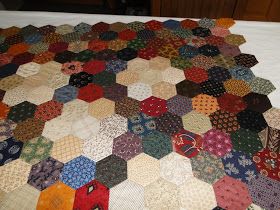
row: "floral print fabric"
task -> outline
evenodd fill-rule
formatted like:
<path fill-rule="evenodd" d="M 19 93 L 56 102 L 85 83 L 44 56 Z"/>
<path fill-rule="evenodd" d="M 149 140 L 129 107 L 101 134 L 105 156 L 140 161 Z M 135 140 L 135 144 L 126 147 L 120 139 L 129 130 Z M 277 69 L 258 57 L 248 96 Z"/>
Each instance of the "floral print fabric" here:
<path fill-rule="evenodd" d="M 231 18 L 219 18 L 215 20 L 204 18 L 200 20 L 159 20 L 107 23 L 103 22 L 39 26 L 28 25 L 23 27 L 8 26 L 0 29 L 0 203 L 0 209 L 28 209 L 49 210 L 108 209 L 193 210 L 227 209 L 231 210 L 262 209 L 273 210 L 280 209 L 278 200 L 280 175 L 279 142 L 280 136 L 279 109 L 272 107 L 268 96 L 275 88 L 270 81 L 256 76 L 257 72 L 254 67 L 258 62 L 256 56 L 241 52 L 242 46 L 246 41 L 246 37 L 232 33 L 229 28 L 236 23 Z"/>

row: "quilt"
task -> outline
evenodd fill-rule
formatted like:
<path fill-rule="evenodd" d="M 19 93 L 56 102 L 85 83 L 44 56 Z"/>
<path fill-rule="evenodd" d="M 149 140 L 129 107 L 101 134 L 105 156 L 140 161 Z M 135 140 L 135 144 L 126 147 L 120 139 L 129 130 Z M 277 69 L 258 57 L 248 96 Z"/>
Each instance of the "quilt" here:
<path fill-rule="evenodd" d="M 256 56 L 240 51 L 239 46 L 246 42 L 242 35 L 232 34 L 229 29 L 235 22 L 227 17 L 214 20 L 204 18 L 197 21 L 187 19 L 180 21 L 170 19 L 163 22 L 153 20 L 146 22 L 135 21 L 128 23 L 117 22 L 110 24 L 99 22 L 92 25 L 83 22 L 74 26 L 66 24 L 57 26 L 49 25 L 38 27 L 30 25 L 21 28 L 13 26 L 0 30 L 0 210 L 107 210 L 244 210 L 280 210 L 280 109 L 273 108 L 267 96 L 276 88 L 268 80 L 255 76 L 251 68 L 258 63 Z"/>

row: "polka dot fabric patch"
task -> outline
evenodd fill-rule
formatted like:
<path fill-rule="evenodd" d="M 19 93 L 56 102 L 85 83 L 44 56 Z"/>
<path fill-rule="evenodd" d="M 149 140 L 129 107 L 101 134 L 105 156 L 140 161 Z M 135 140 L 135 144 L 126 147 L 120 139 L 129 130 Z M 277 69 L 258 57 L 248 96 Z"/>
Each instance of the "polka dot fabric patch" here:
<path fill-rule="evenodd" d="M 206 115 L 209 115 L 219 109 L 219 107 L 216 98 L 213 97 L 205 94 L 202 94 L 198 95 L 193 98 L 192 99 L 192 103 L 193 109 L 197 111 L 198 112 L 202 113 Z"/>
<path fill-rule="evenodd" d="M 230 139 L 229 135 L 224 133 L 221 131 L 213 129 L 210 130 L 204 134 L 203 141 L 203 147 L 205 151 L 207 151 L 212 154 L 216 155 L 217 157 L 221 157 L 230 152 L 232 148 L 231 140 Z"/>
<path fill-rule="evenodd" d="M 269 100 L 269 94 L 276 88 L 269 80 L 258 77 L 253 67 L 258 64 L 257 57 L 239 49 L 247 41 L 245 36 L 231 32 L 230 28 L 236 23 L 229 18 L 215 19 L 204 18 L 197 21 L 189 19 L 160 21 L 156 20 L 109 23 L 105 22 L 37 26 L 29 25 L 21 28 L 13 26 L 0 28 L 0 209 L 30 209 L 68 210 L 87 209 L 113 210 L 132 209 L 146 210 L 179 209 L 209 210 L 213 209 L 242 210 L 261 209 L 274 210 L 279 209 L 280 161 L 279 155 L 280 141 L 280 110 L 273 107 Z"/>

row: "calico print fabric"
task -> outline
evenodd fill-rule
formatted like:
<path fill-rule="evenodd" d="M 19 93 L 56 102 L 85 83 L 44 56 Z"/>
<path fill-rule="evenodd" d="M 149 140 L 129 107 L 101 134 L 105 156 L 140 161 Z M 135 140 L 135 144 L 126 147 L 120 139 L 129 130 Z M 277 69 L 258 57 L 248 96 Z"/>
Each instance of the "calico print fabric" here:
<path fill-rule="evenodd" d="M 279 210 L 280 178 L 280 110 L 271 106 L 268 96 L 275 88 L 270 81 L 256 76 L 253 68 L 258 62 L 256 57 L 240 50 L 247 38 L 229 31 L 235 23 L 232 19 L 222 18 L 215 20 L 204 18 L 198 21 L 187 19 L 180 21 L 170 19 L 163 22 L 152 20 L 146 22 L 136 21 L 128 23 L 116 22 L 111 24 L 102 22 L 92 24 L 82 23 L 74 26 L 67 24 L 56 26 L 50 25 L 0 28 L 0 210 L 13 210 L 17 209 L 32 210 L 203 210 Z"/>

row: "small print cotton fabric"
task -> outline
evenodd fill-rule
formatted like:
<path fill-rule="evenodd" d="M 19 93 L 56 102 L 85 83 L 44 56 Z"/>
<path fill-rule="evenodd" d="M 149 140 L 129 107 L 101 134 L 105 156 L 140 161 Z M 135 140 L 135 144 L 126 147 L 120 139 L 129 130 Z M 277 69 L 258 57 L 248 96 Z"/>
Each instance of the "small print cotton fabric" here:
<path fill-rule="evenodd" d="M 280 109 L 272 107 L 269 98 L 275 87 L 269 80 L 257 77 L 258 73 L 253 67 L 258 64 L 258 57 L 241 51 L 247 37 L 232 33 L 230 29 L 236 22 L 229 18 L 193 20 L 189 19 L 179 20 L 168 19 L 164 21 L 150 20 L 146 22 L 136 21 L 127 23 L 119 22 L 115 16 L 115 23 L 102 22 L 37 26 L 27 25 L 23 27 L 9 26 L 0 29 L 0 209 L 77 210 L 108 210 L 137 209 L 141 210 L 186 209 L 200 210 L 223 209 L 234 210 L 257 209 L 280 210 L 279 198 L 280 168 Z"/>

